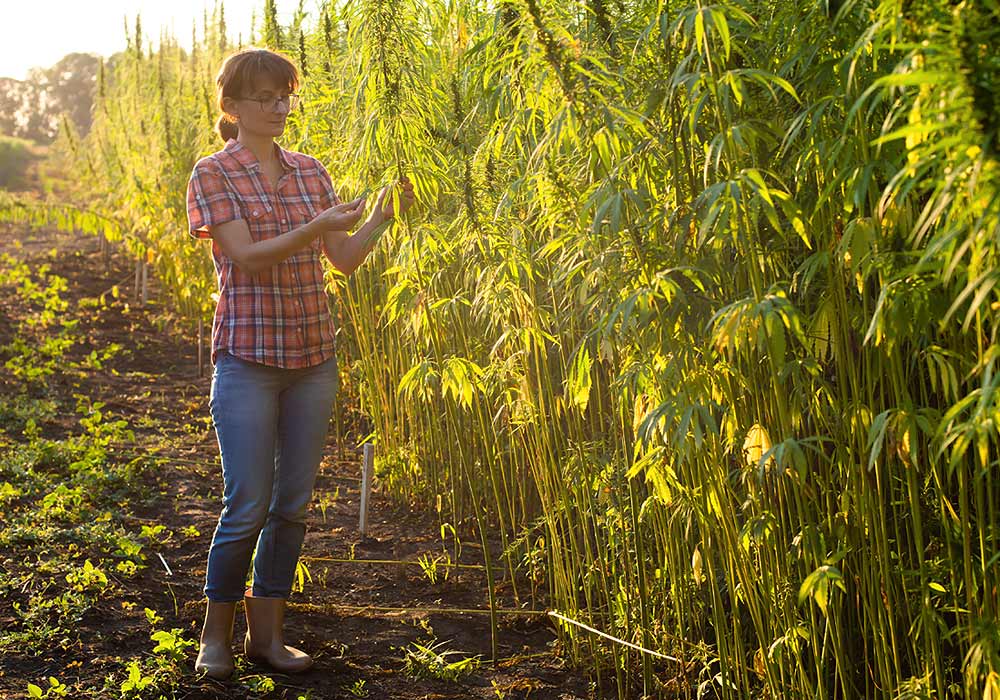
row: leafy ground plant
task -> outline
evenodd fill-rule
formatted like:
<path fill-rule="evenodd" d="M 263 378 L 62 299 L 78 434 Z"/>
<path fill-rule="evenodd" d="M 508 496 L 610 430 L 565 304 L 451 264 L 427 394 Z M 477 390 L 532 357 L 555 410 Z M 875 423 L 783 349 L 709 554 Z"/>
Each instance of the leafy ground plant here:
<path fill-rule="evenodd" d="M 455 681 L 479 669 L 480 663 L 480 656 L 469 656 L 459 651 L 445 649 L 446 642 L 441 642 L 422 644 L 415 641 L 406 651 L 404 660 L 406 673 L 415 678 L 435 678 L 440 680 Z"/>

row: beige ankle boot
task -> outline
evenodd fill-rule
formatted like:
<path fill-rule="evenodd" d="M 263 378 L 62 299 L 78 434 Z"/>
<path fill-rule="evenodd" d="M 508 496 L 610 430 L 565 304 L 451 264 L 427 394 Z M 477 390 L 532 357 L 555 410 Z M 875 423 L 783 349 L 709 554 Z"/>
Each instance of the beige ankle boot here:
<path fill-rule="evenodd" d="M 283 633 L 284 614 L 286 602 L 283 598 L 254 597 L 248 589 L 244 599 L 247 622 L 247 633 L 244 646 L 247 657 L 252 660 L 266 663 L 276 670 L 287 673 L 294 673 L 304 671 L 313 665 L 312 658 L 304 652 L 284 644 Z"/>
<path fill-rule="evenodd" d="M 224 603 L 215 602 L 208 600 L 199 651 L 195 666 L 197 672 L 215 679 L 226 679 L 233 673 L 234 661 L 232 649 L 233 626 L 236 606 L 236 602 Z"/>

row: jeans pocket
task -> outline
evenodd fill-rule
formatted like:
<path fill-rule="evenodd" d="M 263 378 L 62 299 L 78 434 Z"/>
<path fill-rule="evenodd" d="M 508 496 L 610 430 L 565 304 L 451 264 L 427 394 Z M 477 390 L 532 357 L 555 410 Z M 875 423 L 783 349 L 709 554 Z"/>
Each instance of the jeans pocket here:
<path fill-rule="evenodd" d="M 225 350 L 218 350 L 210 388 L 209 404 L 210 412 L 214 418 L 220 384 L 238 368 L 239 359 L 233 356 Z"/>

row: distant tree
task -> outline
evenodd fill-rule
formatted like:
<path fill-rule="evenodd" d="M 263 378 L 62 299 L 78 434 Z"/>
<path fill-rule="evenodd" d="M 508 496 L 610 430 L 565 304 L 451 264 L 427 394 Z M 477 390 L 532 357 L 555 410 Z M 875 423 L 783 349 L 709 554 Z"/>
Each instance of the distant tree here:
<path fill-rule="evenodd" d="M 70 53 L 45 72 L 45 89 L 48 94 L 46 102 L 48 115 L 57 124 L 60 116 L 65 113 L 76 126 L 82 136 L 90 130 L 91 114 L 101 60 L 99 56 L 83 53 Z M 51 136 L 56 135 L 53 129 Z"/>
<path fill-rule="evenodd" d="M 24 89 L 24 82 L 9 78 L 0 78 L 0 135 L 16 136 L 19 125 L 19 117 L 22 113 L 25 102 Z"/>
<path fill-rule="evenodd" d="M 0 79 L 0 133 L 44 143 L 52 142 L 57 133 L 61 117 L 64 113 L 73 123 L 80 134 L 87 134 L 91 123 L 91 111 L 97 86 L 97 76 L 100 70 L 101 60 L 97 55 L 71 52 L 50 68 L 32 68 L 26 80 Z"/>

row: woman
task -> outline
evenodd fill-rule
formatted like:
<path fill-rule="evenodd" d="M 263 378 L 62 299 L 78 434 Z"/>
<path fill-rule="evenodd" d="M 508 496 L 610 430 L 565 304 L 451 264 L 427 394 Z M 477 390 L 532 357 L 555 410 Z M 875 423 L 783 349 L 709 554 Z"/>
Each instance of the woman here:
<path fill-rule="evenodd" d="M 217 100 L 222 113 L 216 127 L 226 147 L 198 161 L 189 180 L 187 195 L 190 234 L 210 240 L 220 290 L 212 331 L 213 374 L 210 407 L 220 448 L 224 484 L 223 507 L 209 552 L 204 592 L 207 606 L 196 670 L 214 678 L 226 678 L 233 672 L 232 633 L 236 604 L 243 599 L 247 618 L 246 655 L 284 672 L 304 671 L 313 662 L 306 653 L 284 644 L 283 617 L 305 531 L 305 515 L 321 457 L 338 383 L 333 329 L 325 295 L 321 253 L 342 273 L 350 275 L 367 257 L 372 232 L 394 213 L 385 188 L 371 214 L 353 236 L 346 233 L 360 221 L 366 207 L 363 198 L 341 204 L 323 165 L 310 156 L 282 149 L 275 142 L 297 100 L 298 75 L 295 66 L 282 55 L 263 49 L 247 49 L 227 57 L 217 77 Z M 398 211 L 405 211 L 414 203 L 413 187 L 404 176 L 398 183 Z M 243 590 L 252 554 L 253 586 Z"/>

